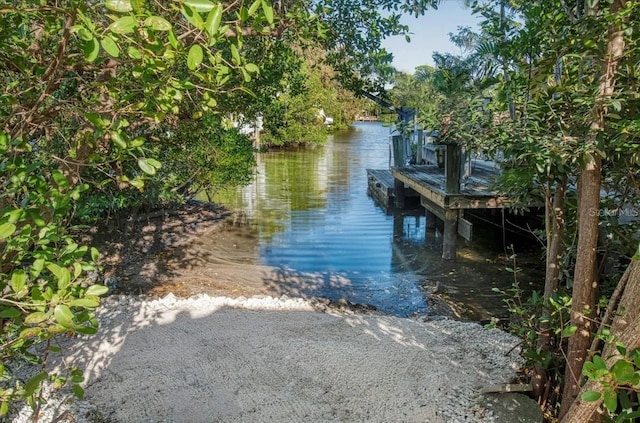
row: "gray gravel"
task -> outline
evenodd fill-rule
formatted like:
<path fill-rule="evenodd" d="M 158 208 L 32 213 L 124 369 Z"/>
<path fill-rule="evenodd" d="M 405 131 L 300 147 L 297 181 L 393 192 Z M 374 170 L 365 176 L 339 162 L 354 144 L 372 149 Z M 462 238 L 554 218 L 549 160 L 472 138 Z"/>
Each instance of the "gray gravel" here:
<path fill-rule="evenodd" d="M 41 414 L 41 421 L 106 422 L 403 422 L 494 422 L 494 415 L 477 402 L 481 388 L 512 381 L 521 362 L 516 350 L 507 355 L 520 340 L 500 330 L 484 328 L 477 324 L 444 319 L 436 320 L 412 319 L 351 313 L 317 312 L 311 303 L 301 299 L 260 297 L 234 299 L 201 295 L 188 299 L 179 299 L 170 294 L 163 299 L 150 301 L 143 298 L 122 296 L 107 298 L 98 313 L 102 326 L 97 336 L 66 339 L 64 361 L 77 363 L 86 370 L 85 401 L 76 401 L 63 392 L 53 395 Z M 25 408 L 13 421 L 30 422 L 29 410 Z"/>

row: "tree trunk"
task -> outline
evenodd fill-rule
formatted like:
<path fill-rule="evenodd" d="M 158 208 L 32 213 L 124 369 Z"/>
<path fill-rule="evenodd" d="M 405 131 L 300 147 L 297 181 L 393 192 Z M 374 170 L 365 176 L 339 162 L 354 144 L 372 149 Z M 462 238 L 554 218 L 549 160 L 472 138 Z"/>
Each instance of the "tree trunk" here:
<path fill-rule="evenodd" d="M 581 374 L 591 341 L 594 326 L 591 320 L 593 316 L 593 307 L 597 290 L 597 281 L 596 276 L 600 191 L 602 172 L 601 168 L 602 160 L 597 150 L 597 136 L 604 130 L 607 111 L 606 102 L 614 92 L 619 63 L 624 51 L 625 44 L 623 31 L 618 22 L 610 25 L 608 37 L 607 52 L 603 60 L 599 87 L 592 112 L 591 134 L 586 143 L 589 153 L 586 154 L 586 162 L 578 181 L 578 237 L 577 258 L 574 275 L 571 314 L 571 323 L 577 327 L 577 331 L 569 340 L 562 402 L 559 415 L 561 420 L 567 412 L 580 390 L 582 378 Z M 627 0 L 615 0 L 610 7 L 610 13 L 614 15 L 624 8 Z"/>
<path fill-rule="evenodd" d="M 548 305 L 548 300 L 558 291 L 564 231 L 565 221 L 565 196 L 567 181 L 567 177 L 563 176 L 556 186 L 552 199 L 549 197 L 546 202 L 546 267 L 544 293 L 543 297 L 545 301 L 545 312 L 549 314 Z M 533 370 L 532 384 L 534 397 L 541 406 L 546 402 L 545 394 L 547 382 L 547 370 L 538 364 Z M 552 334 L 548 323 L 541 323 L 538 347 L 541 353 L 548 352 L 551 347 Z"/>
<path fill-rule="evenodd" d="M 575 334 L 569 339 L 565 376 L 560 417 L 562 417 L 579 391 L 582 379 L 582 369 L 591 341 L 594 325 L 592 320 L 594 316 L 593 312 L 597 289 L 596 269 L 597 265 L 598 227 L 599 220 L 598 211 L 600 200 L 601 172 L 601 159 L 597 153 L 592 153 L 589 161 L 581 173 L 578 185 L 579 209 L 577 258 L 574 275 L 571 312 L 571 324 L 577 327 Z"/>
<path fill-rule="evenodd" d="M 628 280 L 618 309 L 621 313 L 617 314 L 613 322 L 611 333 L 615 339 L 625 345 L 629 351 L 640 347 L 640 262 L 635 260 L 629 265 Z M 592 402 L 584 402 L 578 397 L 572 404 L 561 423 L 581 423 L 599 421 L 598 410 L 603 400 Z M 614 343 L 610 343 L 605 346 L 602 356 L 610 368 L 620 357 Z M 602 392 L 600 385 L 596 382 L 590 381 L 583 387 L 582 392 L 589 390 Z"/>

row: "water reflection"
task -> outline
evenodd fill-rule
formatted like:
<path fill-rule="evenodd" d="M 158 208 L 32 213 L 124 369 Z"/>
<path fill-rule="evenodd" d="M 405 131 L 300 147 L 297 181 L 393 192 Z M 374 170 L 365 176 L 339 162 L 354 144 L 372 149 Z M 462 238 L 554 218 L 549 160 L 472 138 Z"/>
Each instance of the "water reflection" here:
<path fill-rule="evenodd" d="M 438 285 L 440 290 L 448 290 L 459 299 L 475 289 L 490 290 L 495 278 L 490 266 L 471 248 L 463 246 L 460 261 L 454 265 L 441 261 L 441 238 L 438 230 L 427 224 L 422 209 L 386 213 L 367 194 L 367 168 L 388 168 L 389 130 L 377 123 L 360 123 L 349 131 L 332 136 L 326 145 L 309 150 L 281 151 L 258 154 L 257 176 L 252 184 L 236 192 L 223 194 L 215 199 L 239 211 L 247 224 L 255 231 L 258 241 L 257 259 L 260 263 L 280 269 L 278 280 L 281 284 L 300 283 L 300 275 L 305 281 L 299 289 L 306 295 L 326 297 L 330 299 L 345 298 L 355 303 L 368 304 L 385 313 L 403 316 L 428 311 L 421 287 L 423 283 Z M 473 288 L 462 285 L 476 282 Z M 287 274 L 295 274 L 297 278 L 288 278 Z M 469 300 L 475 300 L 478 296 L 473 294 Z"/>

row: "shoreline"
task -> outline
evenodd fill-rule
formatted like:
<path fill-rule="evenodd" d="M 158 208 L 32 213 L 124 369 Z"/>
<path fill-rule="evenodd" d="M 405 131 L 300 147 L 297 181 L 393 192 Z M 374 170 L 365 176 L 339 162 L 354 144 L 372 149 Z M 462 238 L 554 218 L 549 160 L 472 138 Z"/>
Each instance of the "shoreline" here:
<path fill-rule="evenodd" d="M 427 301 L 439 303 L 440 310 L 405 318 L 385 315 L 363 304 L 306 297 L 291 284 L 277 289 L 262 283 L 273 269 L 249 263 L 240 251 L 254 242 L 242 229 L 233 233 L 220 230 L 233 216 L 229 210 L 212 205 L 193 203 L 172 212 L 168 218 L 150 218 L 126 233 L 114 228 L 110 234 L 94 233 L 94 240 L 103 245 L 101 263 L 105 269 L 105 283 L 116 284 L 116 293 L 105 298 L 97 312 L 102 327 L 93 337 L 78 336 L 62 340 L 63 353 L 56 356 L 57 363 L 75 363 L 85 370 L 85 401 L 72 398 L 68 388 L 50 397 L 41 414 L 41 421 L 100 423 L 162 421 L 240 421 L 244 422 L 281 421 L 360 421 L 495 422 L 499 411 L 488 402 L 478 402 L 481 388 L 514 381 L 523 362 L 516 351 L 519 339 L 499 329 L 486 329 L 476 322 L 453 320 L 449 304 L 426 291 Z M 212 244 L 198 245 L 213 234 L 216 241 L 215 249 L 203 256 Z M 32 421 L 28 410 L 22 410 L 15 423 Z M 201 272 L 205 262 L 212 262 L 207 272 Z"/>

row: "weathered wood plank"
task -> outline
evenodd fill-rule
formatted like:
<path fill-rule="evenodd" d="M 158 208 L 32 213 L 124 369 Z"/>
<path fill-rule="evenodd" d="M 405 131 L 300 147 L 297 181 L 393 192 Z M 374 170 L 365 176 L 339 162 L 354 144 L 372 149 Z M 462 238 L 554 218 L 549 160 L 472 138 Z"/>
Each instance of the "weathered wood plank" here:
<path fill-rule="evenodd" d="M 463 210 L 460 210 L 460 214 L 458 220 L 458 224 L 457 231 L 458 229 L 458 234 L 468 241 L 472 241 L 473 235 L 473 224 L 469 221 L 465 219 L 463 214 Z"/>
<path fill-rule="evenodd" d="M 394 180 L 389 170 L 381 170 L 367 169 L 368 191 L 376 200 L 386 210 L 395 204 L 394 185 Z"/>

